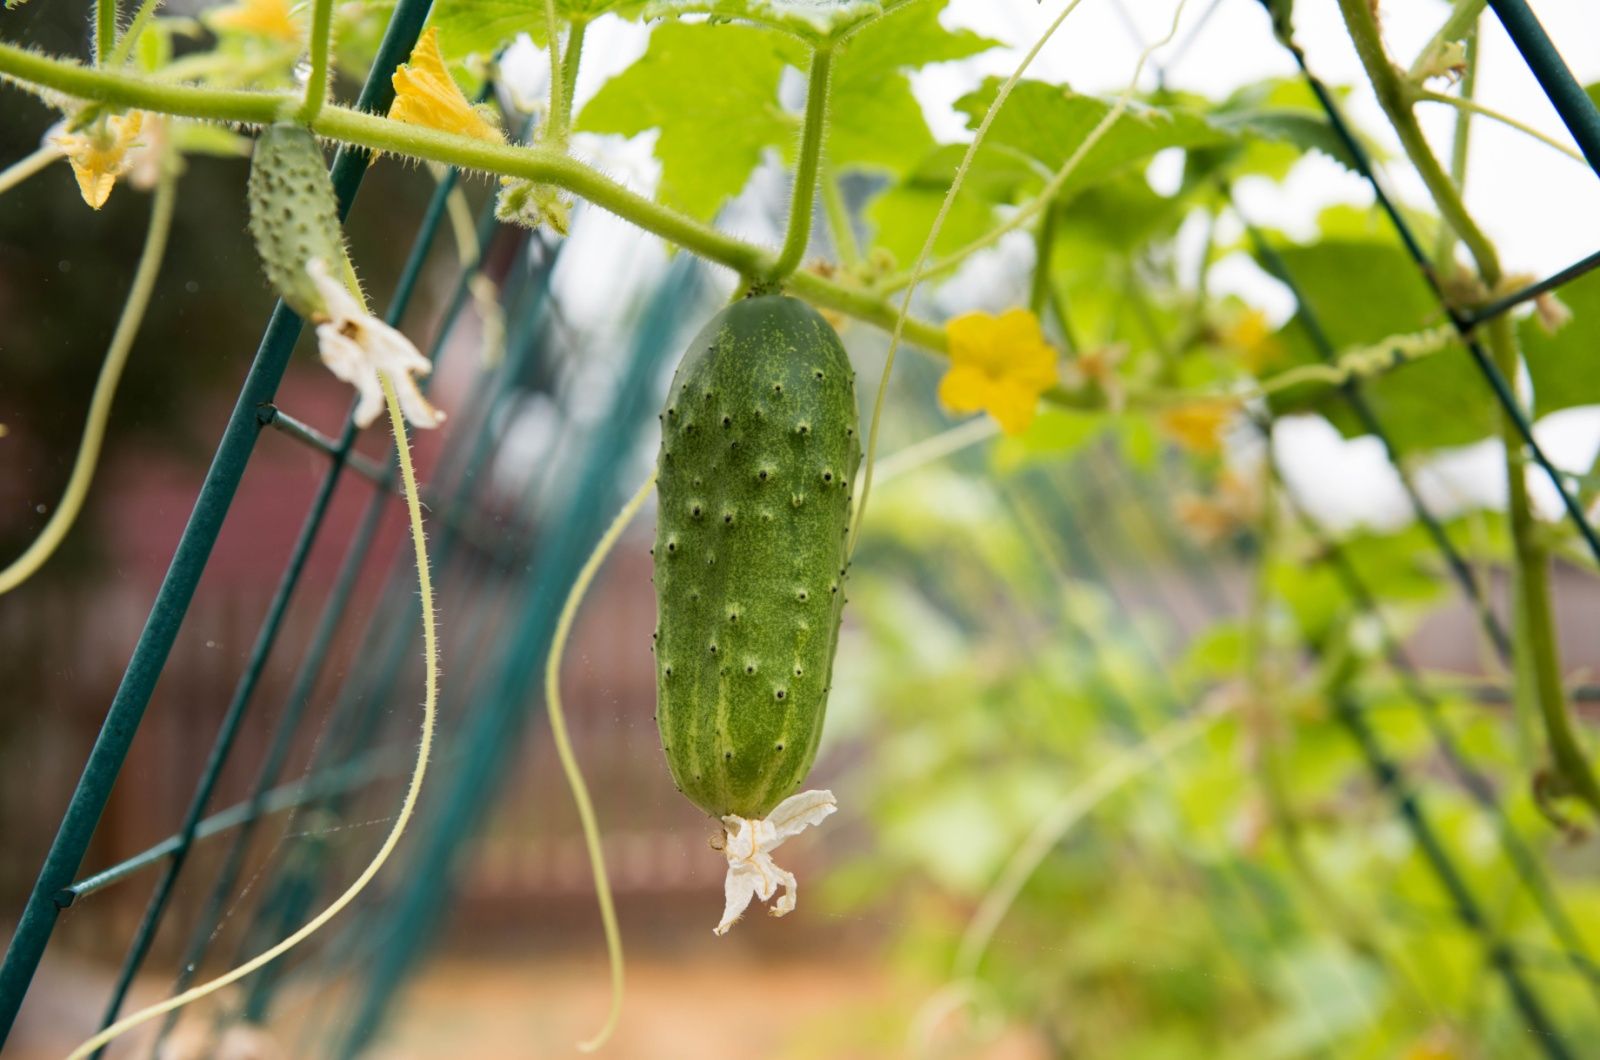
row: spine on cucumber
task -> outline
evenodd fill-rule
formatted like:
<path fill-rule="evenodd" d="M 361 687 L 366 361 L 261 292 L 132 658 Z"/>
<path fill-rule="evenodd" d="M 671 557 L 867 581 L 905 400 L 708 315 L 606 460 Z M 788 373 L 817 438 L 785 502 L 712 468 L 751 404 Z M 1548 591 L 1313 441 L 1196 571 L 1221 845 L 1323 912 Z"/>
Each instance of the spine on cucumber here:
<path fill-rule="evenodd" d="M 845 591 L 848 532 L 860 446 L 853 371 L 838 336 L 817 312 L 792 297 L 762 296 L 739 301 L 718 314 L 693 340 L 673 379 L 663 413 L 658 468 L 659 518 L 655 545 L 657 721 L 674 782 L 690 800 L 714 816 L 762 817 L 798 788 L 814 761 L 822 728 Z"/>

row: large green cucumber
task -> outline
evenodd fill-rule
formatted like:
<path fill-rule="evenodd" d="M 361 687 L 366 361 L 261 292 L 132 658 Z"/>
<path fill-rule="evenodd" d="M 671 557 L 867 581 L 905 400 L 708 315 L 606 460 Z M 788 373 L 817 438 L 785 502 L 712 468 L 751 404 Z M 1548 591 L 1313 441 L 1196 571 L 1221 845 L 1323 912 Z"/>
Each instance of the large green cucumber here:
<path fill-rule="evenodd" d="M 693 340 L 674 376 L 664 411 L 658 465 L 659 518 L 655 543 L 657 719 L 667 760 L 678 789 L 710 815 L 759 818 L 796 790 L 814 761 L 822 728 L 844 596 L 849 524 L 860 443 L 853 370 L 837 334 L 814 309 L 790 297 L 768 295 L 741 300 L 717 314 Z"/>

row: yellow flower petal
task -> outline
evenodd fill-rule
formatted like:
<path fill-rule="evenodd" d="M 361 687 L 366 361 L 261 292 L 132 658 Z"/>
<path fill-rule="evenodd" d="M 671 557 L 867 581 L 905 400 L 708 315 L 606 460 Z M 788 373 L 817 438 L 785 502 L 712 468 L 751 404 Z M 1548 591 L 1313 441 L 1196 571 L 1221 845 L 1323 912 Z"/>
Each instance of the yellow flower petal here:
<path fill-rule="evenodd" d="M 1028 310 L 1016 308 L 997 316 L 981 312 L 967 313 L 946 323 L 951 365 L 939 387 L 940 402 L 956 413 L 986 410 L 998 421 L 1005 434 L 1021 433 L 1032 421 L 1040 396 L 1057 382 L 1056 353 L 1045 341 L 1037 318 Z"/>
<path fill-rule="evenodd" d="M 126 114 L 109 116 L 92 122 L 83 130 L 75 132 L 64 131 L 54 134 L 53 141 L 67 157 L 78 183 L 83 200 L 93 209 L 98 210 L 104 205 L 117 180 L 130 166 L 129 149 L 134 146 L 142 124 L 143 114 L 138 110 Z"/>
<path fill-rule="evenodd" d="M 991 378 L 974 367 L 963 365 L 953 365 L 941 380 L 938 390 L 939 401 L 951 411 L 960 414 L 981 411 L 985 406 L 985 401 L 992 387 Z"/>
<path fill-rule="evenodd" d="M 212 10 L 205 18 L 207 24 L 217 31 L 244 33 L 292 43 L 297 42 L 304 35 L 300 23 L 292 13 L 289 0 L 238 0 L 238 2 Z"/>
<path fill-rule="evenodd" d="M 472 106 L 447 70 L 439 47 L 437 27 L 429 27 L 418 41 L 407 63 L 397 68 L 392 78 L 396 96 L 388 115 L 395 120 L 496 143 L 504 142 L 504 135 Z"/>

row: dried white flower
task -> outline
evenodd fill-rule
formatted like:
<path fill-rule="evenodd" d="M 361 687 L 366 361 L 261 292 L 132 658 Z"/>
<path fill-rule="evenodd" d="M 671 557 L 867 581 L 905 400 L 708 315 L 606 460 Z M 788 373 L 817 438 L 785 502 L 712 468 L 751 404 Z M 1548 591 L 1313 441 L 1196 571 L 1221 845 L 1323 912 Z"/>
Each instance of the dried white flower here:
<path fill-rule="evenodd" d="M 830 790 L 812 790 L 795 795 L 783 801 L 765 819 L 750 819 L 732 815 L 722 817 L 728 835 L 723 849 L 729 864 L 725 884 L 725 912 L 714 932 L 719 935 L 726 933 L 756 896 L 764 901 L 771 900 L 781 882 L 785 891 L 771 909 L 772 916 L 782 916 L 795 909 L 797 884 L 794 875 L 778 867 L 769 853 L 790 837 L 823 820 L 837 810 L 836 801 Z"/>
<path fill-rule="evenodd" d="M 323 260 L 313 259 L 306 268 L 324 304 L 324 313 L 318 317 L 316 329 L 321 360 L 336 377 L 356 387 L 359 397 L 354 419 L 362 428 L 371 425 L 386 405 L 378 373 L 386 375 L 393 385 L 406 421 L 419 428 L 432 428 L 444 421 L 444 413 L 430 404 L 419 390 L 415 377 L 426 376 L 433 366 L 403 334 L 370 314 L 341 279 L 332 276 Z"/>

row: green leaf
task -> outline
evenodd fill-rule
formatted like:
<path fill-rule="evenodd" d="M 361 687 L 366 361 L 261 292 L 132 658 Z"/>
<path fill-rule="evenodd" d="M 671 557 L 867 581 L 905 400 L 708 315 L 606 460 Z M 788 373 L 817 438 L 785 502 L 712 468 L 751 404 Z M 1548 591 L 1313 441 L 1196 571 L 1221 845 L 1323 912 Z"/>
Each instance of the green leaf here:
<path fill-rule="evenodd" d="M 1378 343 L 1390 335 L 1411 333 L 1439 323 L 1438 302 L 1405 252 L 1394 242 L 1329 235 L 1314 245 L 1278 248 L 1285 270 L 1336 351 Z M 1456 345 L 1361 384 L 1365 398 L 1398 451 L 1402 453 L 1471 443 L 1489 436 L 1496 427 L 1492 402 L 1479 371 L 1461 346 Z M 1277 414 L 1316 404 L 1347 437 L 1367 432 L 1343 398 L 1329 398 L 1327 388 L 1294 389 L 1271 399 Z M 1292 363 L 1318 363 L 1321 358 L 1313 345 L 1302 308 L 1278 335 Z"/>
<path fill-rule="evenodd" d="M 451 0 L 433 5 L 429 23 L 439 29 L 441 52 L 447 61 L 455 62 L 473 55 L 485 58 L 492 56 L 522 33 L 528 33 L 535 43 L 542 44 L 546 41 L 545 7 L 537 0 Z M 603 14 L 615 14 L 628 19 L 637 16 L 644 6 L 644 0 L 555 0 L 557 22 L 564 24 L 576 19 L 591 21 Z"/>
<path fill-rule="evenodd" d="M 1535 417 L 1541 417 L 1562 409 L 1600 403 L 1600 371 L 1596 371 L 1596 355 L 1600 348 L 1600 272 L 1591 272 L 1559 289 L 1559 298 L 1573 314 L 1572 319 L 1552 334 L 1545 329 L 1535 314 L 1519 322 L 1518 333 L 1533 385 Z"/>
<path fill-rule="evenodd" d="M 706 14 L 717 20 L 741 20 L 789 32 L 815 43 L 835 38 L 882 13 L 883 5 L 879 0 L 655 0 L 644 9 L 646 19 L 675 18 L 685 15 Z"/>
<path fill-rule="evenodd" d="M 842 46 L 833 66 L 826 156 L 833 169 L 862 168 L 902 175 L 923 158 L 935 143 L 904 70 L 967 57 L 995 47 L 998 42 L 967 30 L 949 30 L 939 23 L 940 0 L 914 0 L 865 26 Z"/>
<path fill-rule="evenodd" d="M 1217 152 L 1214 160 L 1234 174 L 1251 173 L 1282 179 L 1295 162 L 1312 150 L 1322 153 L 1353 172 L 1359 171 L 1351 154 L 1302 78 L 1271 79 L 1243 87 L 1209 110 L 1211 123 L 1238 136 L 1241 142 Z"/>
<path fill-rule="evenodd" d="M 1016 202 L 1036 192 L 1059 169 L 1109 111 L 1113 104 L 1038 81 L 1019 81 L 991 125 L 935 246 L 936 254 L 953 252 L 985 233 L 993 224 L 993 206 Z M 1087 152 L 1061 191 L 1063 201 L 1172 147 L 1193 147 L 1228 142 L 1233 135 L 1213 126 L 1194 113 L 1138 105 L 1123 113 Z M 877 242 L 907 265 L 922 246 L 967 146 L 941 145 L 867 209 L 877 229 Z M 969 115 L 969 127 L 977 129 L 1001 82 L 990 78 L 981 89 L 958 100 L 955 107 Z"/>
<path fill-rule="evenodd" d="M 726 200 L 742 190 L 767 148 L 789 142 L 796 135 L 797 119 L 780 108 L 777 92 L 781 73 L 795 47 L 783 38 L 756 27 L 667 23 L 656 26 L 644 57 L 605 84 L 581 112 L 575 127 L 586 131 L 632 135 L 659 128 L 654 151 L 662 166 L 659 200 L 708 220 Z"/>
<path fill-rule="evenodd" d="M 1019 81 L 990 126 L 984 149 L 1009 147 L 1039 162 L 1052 173 L 1058 170 L 1113 107 L 1110 102 L 1037 81 Z M 1123 112 L 1080 162 L 1062 192 L 1063 197 L 1168 148 L 1208 146 L 1229 141 L 1233 135 L 1194 113 L 1134 103 Z M 980 89 L 957 100 L 954 107 L 969 116 L 969 129 L 977 129 L 1003 82 L 990 77 Z"/>
<path fill-rule="evenodd" d="M 920 251 L 966 149 L 964 144 L 939 145 L 896 184 L 869 203 L 864 214 L 875 229 L 874 245 L 889 251 L 901 265 L 908 268 Z M 951 253 L 980 237 L 992 227 L 995 203 L 1013 201 L 1022 185 L 1039 186 L 1044 178 L 1030 162 L 1011 153 L 980 150 L 939 232 L 934 248 L 935 254 Z"/>

